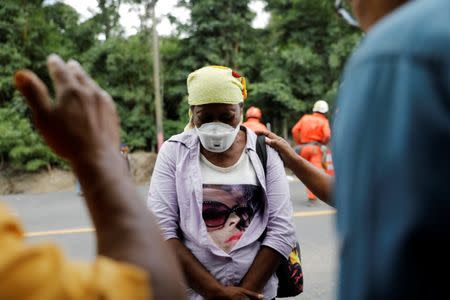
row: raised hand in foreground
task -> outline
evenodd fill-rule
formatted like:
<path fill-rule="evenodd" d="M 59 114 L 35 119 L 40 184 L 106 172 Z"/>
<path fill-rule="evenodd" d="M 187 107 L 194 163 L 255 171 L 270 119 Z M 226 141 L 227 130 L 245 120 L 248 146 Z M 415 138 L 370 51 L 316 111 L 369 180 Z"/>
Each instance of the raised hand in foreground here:
<path fill-rule="evenodd" d="M 51 55 L 48 60 L 48 68 L 55 87 L 56 101 L 52 103 L 46 86 L 35 74 L 27 70 L 20 70 L 15 75 L 16 86 L 25 97 L 31 110 L 36 127 L 45 140 L 55 153 L 69 161 L 80 180 L 96 230 L 98 249 L 98 254 L 139 267 L 150 275 L 149 285 L 153 293 L 154 299 L 184 299 L 185 295 L 182 280 L 176 260 L 172 253 L 164 244 L 154 217 L 149 211 L 138 194 L 128 173 L 126 164 L 119 152 L 119 121 L 114 104 L 110 96 L 91 79 L 77 62 L 73 61 L 66 63 L 56 55 Z M 113 275 L 115 270 L 110 269 Z"/>

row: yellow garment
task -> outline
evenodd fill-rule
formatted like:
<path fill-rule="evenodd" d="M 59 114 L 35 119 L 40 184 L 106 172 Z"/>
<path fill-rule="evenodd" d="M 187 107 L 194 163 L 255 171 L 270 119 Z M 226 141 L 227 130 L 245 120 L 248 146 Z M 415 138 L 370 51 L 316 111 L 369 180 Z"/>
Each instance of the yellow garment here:
<path fill-rule="evenodd" d="M 217 103 L 226 104 L 238 104 L 244 101 L 247 97 L 246 81 L 244 77 L 241 76 L 228 67 L 220 66 L 207 66 L 193 72 L 189 75 L 187 80 L 188 98 L 188 102 L 190 106 L 195 105 L 200 105 Z M 189 109 L 189 122 L 185 128 L 185 131 L 192 129 L 192 113 Z"/>
<path fill-rule="evenodd" d="M 46 244 L 31 247 L 24 244 L 22 229 L 17 219 L 8 212 L 5 207 L 0 204 L 0 300 L 63 300 L 67 299 L 74 300 L 81 299 L 85 300 L 96 299 L 112 300 L 117 299 L 150 299 L 149 279 L 146 273 L 133 266 L 115 262 L 105 257 L 99 257 L 91 264 L 68 262 L 56 245 Z"/>

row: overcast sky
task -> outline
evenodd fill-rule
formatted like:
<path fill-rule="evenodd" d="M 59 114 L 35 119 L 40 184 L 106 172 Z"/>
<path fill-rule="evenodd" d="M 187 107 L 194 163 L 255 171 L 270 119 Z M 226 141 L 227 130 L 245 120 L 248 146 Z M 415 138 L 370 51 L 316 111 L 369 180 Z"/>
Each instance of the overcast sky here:
<path fill-rule="evenodd" d="M 182 22 L 186 22 L 189 18 L 189 11 L 185 9 L 175 7 L 177 0 L 163 0 L 157 2 L 156 11 L 158 17 L 163 16 L 159 25 L 158 26 L 158 32 L 162 35 L 169 35 L 174 29 L 167 18 L 163 17 L 166 15 L 170 13 L 178 18 Z M 136 33 L 136 30 L 139 25 L 139 19 L 137 16 L 137 12 L 130 10 L 131 6 L 127 4 L 122 4 L 120 10 L 121 17 L 120 22 L 124 28 L 127 35 Z M 82 15 L 83 19 L 88 19 L 92 14 L 92 12 L 97 10 L 96 6 L 97 2 L 96 0 L 85 0 L 81 1 L 77 0 L 62 0 L 62 1 L 72 6 Z M 251 9 L 257 13 L 257 15 L 253 22 L 252 26 L 256 28 L 262 28 L 267 25 L 269 18 L 269 14 L 264 11 L 264 2 L 255 0 L 250 5 Z M 220 2 L 225 0 L 216 0 Z"/>

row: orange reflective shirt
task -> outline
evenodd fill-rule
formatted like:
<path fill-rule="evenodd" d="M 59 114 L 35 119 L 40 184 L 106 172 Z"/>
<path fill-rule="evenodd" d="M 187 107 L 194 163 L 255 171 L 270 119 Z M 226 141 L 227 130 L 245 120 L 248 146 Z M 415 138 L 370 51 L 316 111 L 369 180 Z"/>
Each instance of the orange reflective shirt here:
<path fill-rule="evenodd" d="M 247 128 L 251 129 L 253 131 L 262 130 L 266 130 L 267 132 L 267 127 L 263 124 L 256 118 L 248 118 L 247 121 L 242 124 L 244 126 Z"/>
<path fill-rule="evenodd" d="M 105 257 L 98 257 L 92 264 L 70 262 L 64 256 L 59 248 L 51 244 L 44 244 L 33 246 L 27 246 L 24 242 L 22 229 L 17 219 L 7 211 L 5 207 L 0 204 L 0 299 L 17 300 L 29 300 L 33 299 L 42 300 L 74 300 L 81 299 L 85 300 L 96 299 L 112 300 L 127 299 L 151 299 L 149 287 L 149 279 L 146 273 L 131 265 L 116 262 Z"/>
<path fill-rule="evenodd" d="M 292 136 L 294 140 L 297 144 L 302 144 L 310 142 L 318 142 L 322 144 L 328 144 L 331 134 L 328 120 L 324 114 L 318 113 L 314 113 L 305 115 L 296 123 L 292 129 Z"/>

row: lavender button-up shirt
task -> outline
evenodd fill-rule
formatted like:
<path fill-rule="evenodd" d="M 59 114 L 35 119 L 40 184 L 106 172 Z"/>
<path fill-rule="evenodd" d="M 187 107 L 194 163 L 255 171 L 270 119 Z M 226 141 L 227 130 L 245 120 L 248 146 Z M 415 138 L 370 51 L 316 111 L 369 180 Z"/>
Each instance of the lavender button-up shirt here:
<path fill-rule="evenodd" d="M 267 175 L 265 176 L 263 167 L 256 152 L 256 135 L 248 129 L 246 149 L 256 173 L 259 182 L 263 188 L 265 207 L 262 217 L 253 219 L 249 226 L 231 251 L 227 253 L 218 247 L 208 236 L 207 229 L 202 217 L 202 204 L 203 200 L 202 179 L 200 168 L 200 143 L 196 131 L 192 130 L 172 137 L 164 143 L 159 153 L 151 181 L 148 197 L 148 205 L 157 217 L 165 239 L 181 238 L 185 245 L 202 264 L 222 285 L 237 285 L 248 271 L 262 244 L 271 248 L 287 258 L 295 243 L 296 239 L 292 218 L 293 212 L 290 196 L 289 188 L 282 161 L 276 151 L 269 147 L 267 149 Z M 272 299 L 276 297 L 278 279 L 274 273 L 267 283 L 263 292 L 265 299 Z M 204 299 L 199 295 L 189 288 L 188 293 L 191 299 Z M 263 241 L 258 240 L 267 228 L 266 236 Z M 177 234 L 182 231 L 182 238 Z"/>

